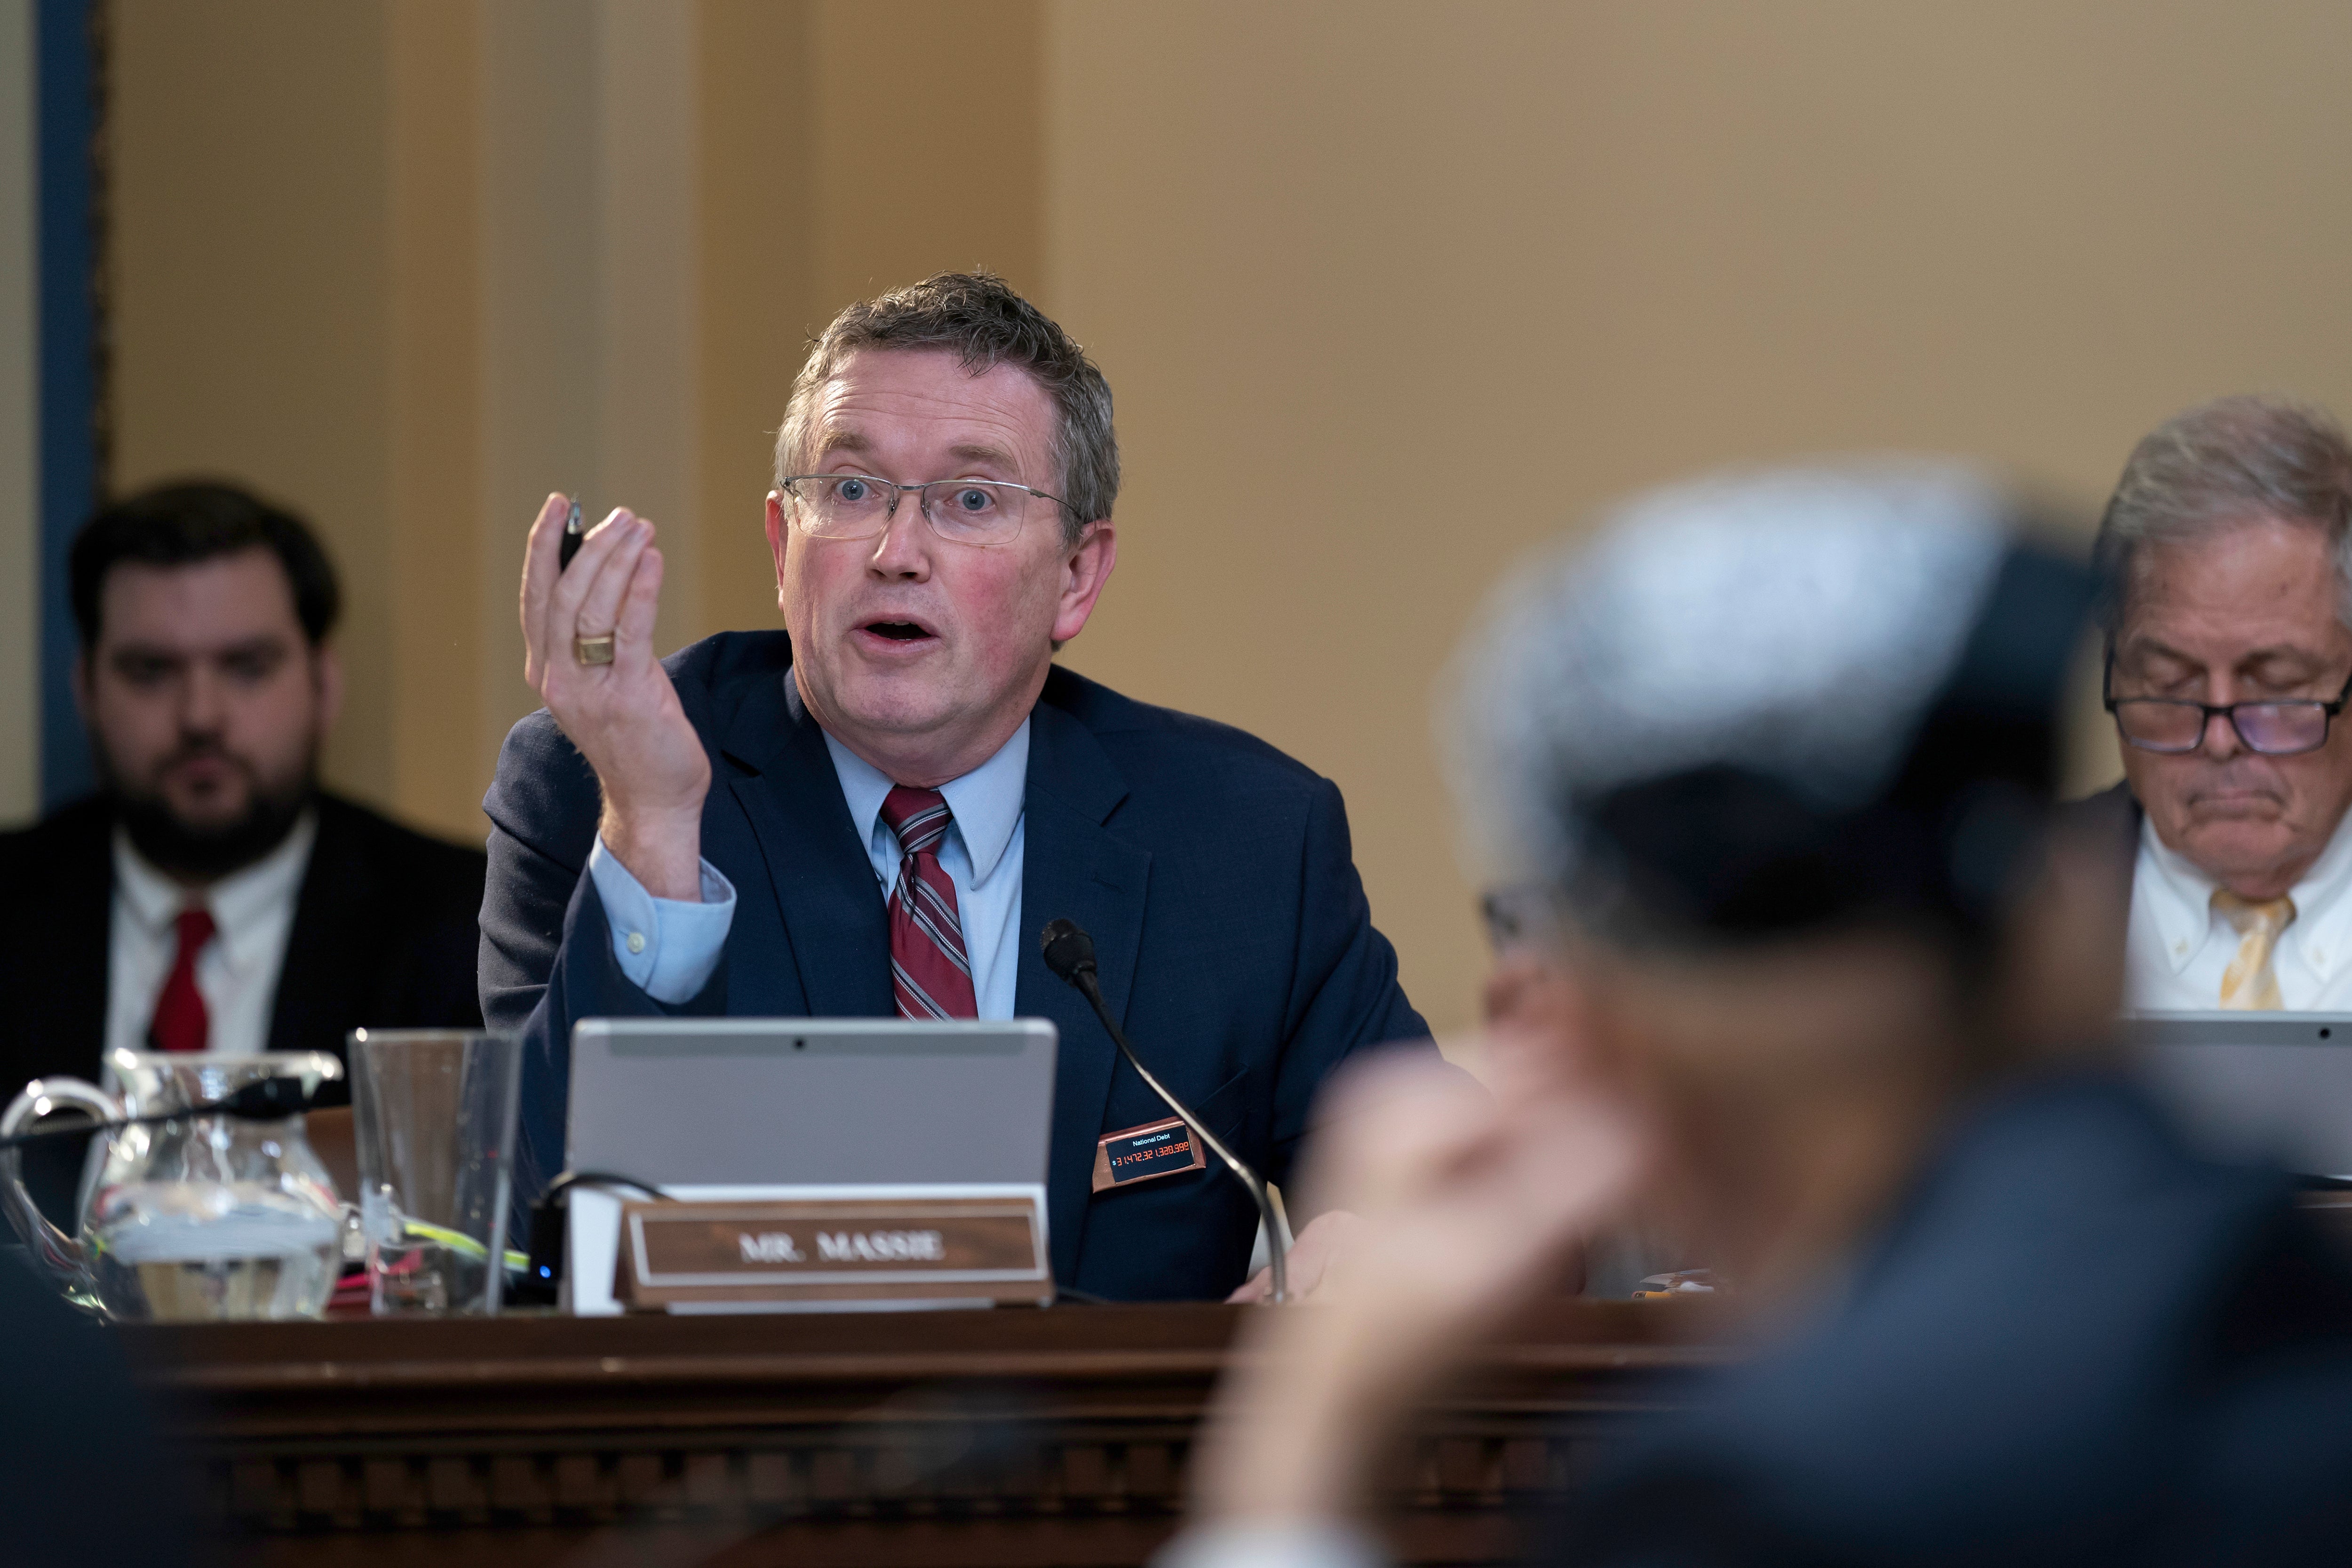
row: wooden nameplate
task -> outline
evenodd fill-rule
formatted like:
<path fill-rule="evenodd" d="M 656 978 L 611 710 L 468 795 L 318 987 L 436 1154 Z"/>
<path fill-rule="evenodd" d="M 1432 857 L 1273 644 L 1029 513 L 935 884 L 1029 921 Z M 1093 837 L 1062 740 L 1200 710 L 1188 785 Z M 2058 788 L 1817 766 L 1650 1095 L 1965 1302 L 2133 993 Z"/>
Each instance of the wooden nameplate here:
<path fill-rule="evenodd" d="M 624 1203 L 614 1292 L 616 1300 L 635 1310 L 776 1310 L 1051 1302 L 1055 1289 L 1046 1247 L 1042 1191 L 979 1193 L 946 1187 L 913 1193 L 896 1188 L 889 1195 Z"/>

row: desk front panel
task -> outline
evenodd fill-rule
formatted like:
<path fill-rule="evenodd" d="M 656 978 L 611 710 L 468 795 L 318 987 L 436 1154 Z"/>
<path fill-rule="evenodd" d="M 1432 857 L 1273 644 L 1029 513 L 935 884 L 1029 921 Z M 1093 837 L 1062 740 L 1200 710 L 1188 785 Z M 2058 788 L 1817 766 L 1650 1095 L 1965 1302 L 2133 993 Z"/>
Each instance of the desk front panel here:
<path fill-rule="evenodd" d="M 1139 1563 L 1178 1524 L 1193 1430 L 1246 1309 L 1187 1305 L 754 1317 L 413 1321 L 130 1328 L 121 1331 L 193 1472 L 203 1527 L 241 1563 L 496 1564 L 575 1563 Z M 1412 1563 L 1485 1562 L 1508 1556 L 1530 1513 L 1580 1474 L 1634 1415 L 1673 1401 L 1679 1374 L 1722 1359 L 1691 1334 L 1696 1319 L 1677 1307 L 1563 1302 L 1490 1347 L 1423 1413 L 1393 1457 L 1383 1489 L 1384 1524 L 1398 1552 Z"/>

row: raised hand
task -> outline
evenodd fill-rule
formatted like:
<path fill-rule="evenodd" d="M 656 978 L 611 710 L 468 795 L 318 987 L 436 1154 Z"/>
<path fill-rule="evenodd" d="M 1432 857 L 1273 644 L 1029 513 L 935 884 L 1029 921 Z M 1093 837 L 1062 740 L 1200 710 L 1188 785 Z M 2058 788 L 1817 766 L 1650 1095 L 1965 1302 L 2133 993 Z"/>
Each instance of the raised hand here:
<path fill-rule="evenodd" d="M 562 536 L 571 504 L 564 496 L 549 496 L 530 531 L 521 582 L 520 617 L 526 648 L 526 679 L 599 776 L 604 804 L 600 830 L 608 848 L 655 897 L 699 900 L 699 818 L 711 777 L 709 758 L 653 649 L 653 636 L 664 564 L 652 523 L 619 508 L 589 533 L 568 569 L 560 564 Z M 582 663 L 577 641 L 608 636 L 613 638 L 610 663 Z"/>
<path fill-rule="evenodd" d="M 1308 1306 L 1252 1315 L 1235 1372 L 1221 1390 L 1209 1441 L 1195 1458 L 1194 1490 L 1204 1517 L 1330 1517 L 1351 1506 L 1377 1451 L 1413 1400 L 1487 1329 L 1545 1288 L 1583 1237 L 1612 1216 L 1628 1196 L 1642 1168 L 1643 1139 L 1631 1117 L 1557 1074 L 1534 1075 L 1488 1093 L 1436 1063 L 1400 1057 L 1352 1069 L 1330 1087 L 1307 1180 L 1318 1195 L 1353 1216 Z"/>

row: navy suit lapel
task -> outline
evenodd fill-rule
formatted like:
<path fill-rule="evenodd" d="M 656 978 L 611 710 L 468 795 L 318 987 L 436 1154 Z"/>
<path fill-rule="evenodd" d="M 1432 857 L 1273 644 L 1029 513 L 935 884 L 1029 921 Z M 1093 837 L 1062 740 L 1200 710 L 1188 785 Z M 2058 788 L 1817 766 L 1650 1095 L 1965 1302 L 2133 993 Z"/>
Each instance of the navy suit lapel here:
<path fill-rule="evenodd" d="M 721 751 L 730 793 L 747 816 L 765 868 L 765 878 L 738 879 L 739 898 L 757 897 L 756 881 L 764 881 L 773 896 L 811 1017 L 895 1016 L 887 963 L 887 920 L 871 868 L 856 837 L 822 731 L 791 689 L 788 677 L 760 681 L 728 725 Z M 750 990 L 751 976 L 730 976 L 730 996 Z"/>
<path fill-rule="evenodd" d="M 1124 780 L 1086 726 L 1059 709 L 1040 702 L 1033 713 L 1024 816 L 1025 845 L 1015 1012 L 1053 1020 L 1060 1034 L 1048 1184 L 1050 1208 L 1057 1222 L 1050 1239 L 1055 1275 L 1065 1281 L 1074 1279 L 1090 1197 L 1092 1165 L 1117 1059 L 1117 1049 L 1082 996 L 1045 969 L 1036 935 L 1054 918 L 1070 918 L 1092 934 L 1106 1003 L 1124 1028 L 1142 932 L 1150 855 L 1102 826 L 1128 792 Z"/>

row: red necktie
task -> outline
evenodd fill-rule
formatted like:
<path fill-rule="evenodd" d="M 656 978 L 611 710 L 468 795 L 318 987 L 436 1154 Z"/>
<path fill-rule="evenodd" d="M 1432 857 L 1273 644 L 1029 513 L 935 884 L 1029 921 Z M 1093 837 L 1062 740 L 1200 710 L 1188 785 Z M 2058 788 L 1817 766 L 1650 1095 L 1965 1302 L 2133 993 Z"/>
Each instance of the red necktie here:
<path fill-rule="evenodd" d="M 936 852 L 952 819 L 950 809 L 939 791 L 894 786 L 884 803 L 881 815 L 901 844 L 901 872 L 888 906 L 894 992 L 899 1014 L 908 1018 L 977 1018 L 975 991 L 961 931 L 956 891 Z"/>
<path fill-rule="evenodd" d="M 194 974 L 198 955 L 217 932 L 213 916 L 203 907 L 184 908 L 176 919 L 178 947 L 174 963 L 158 998 L 150 1030 L 151 1046 L 163 1051 L 205 1051 L 208 1043 L 208 1012 Z"/>

